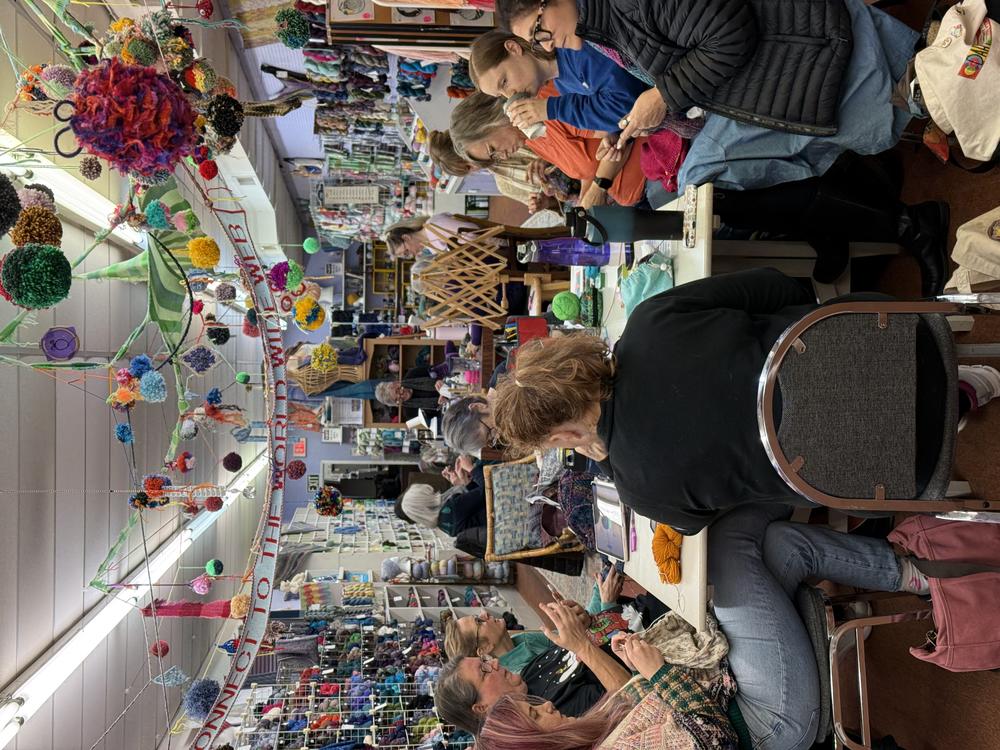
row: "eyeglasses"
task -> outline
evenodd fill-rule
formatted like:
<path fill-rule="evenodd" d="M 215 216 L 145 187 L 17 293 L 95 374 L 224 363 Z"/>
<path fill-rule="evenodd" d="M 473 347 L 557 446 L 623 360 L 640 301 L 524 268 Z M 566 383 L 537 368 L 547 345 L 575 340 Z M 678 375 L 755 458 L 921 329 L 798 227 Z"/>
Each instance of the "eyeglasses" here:
<path fill-rule="evenodd" d="M 487 437 L 487 445 L 494 448 L 498 447 L 502 443 L 494 428 L 490 427 L 483 419 L 482 417 L 478 417 L 478 420 L 486 431 Z"/>
<path fill-rule="evenodd" d="M 547 0 L 541 0 L 539 6 L 537 18 L 533 28 L 531 40 L 533 46 L 538 50 L 544 49 L 542 45 L 553 40 L 553 33 L 542 26 L 542 18 L 547 6 Z"/>

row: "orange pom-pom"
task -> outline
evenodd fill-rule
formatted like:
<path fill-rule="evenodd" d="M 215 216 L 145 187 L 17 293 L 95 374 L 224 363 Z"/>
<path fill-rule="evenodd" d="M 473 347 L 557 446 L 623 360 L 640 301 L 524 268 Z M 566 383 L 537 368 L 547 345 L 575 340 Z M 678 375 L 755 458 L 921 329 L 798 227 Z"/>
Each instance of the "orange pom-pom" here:
<path fill-rule="evenodd" d="M 653 557 L 659 571 L 662 582 L 673 584 L 679 583 L 681 579 L 680 559 L 683 536 L 670 527 L 664 524 L 658 524 L 653 536 L 652 545 Z"/>

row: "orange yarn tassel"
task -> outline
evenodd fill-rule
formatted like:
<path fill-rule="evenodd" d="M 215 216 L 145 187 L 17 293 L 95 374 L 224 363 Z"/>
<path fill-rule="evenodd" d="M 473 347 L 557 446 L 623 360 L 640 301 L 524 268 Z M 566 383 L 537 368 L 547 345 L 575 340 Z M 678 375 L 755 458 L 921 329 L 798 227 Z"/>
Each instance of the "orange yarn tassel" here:
<path fill-rule="evenodd" d="M 672 584 L 678 584 L 681 580 L 680 558 L 683 536 L 670 527 L 664 524 L 658 524 L 654 533 L 652 544 L 653 557 L 660 574 L 661 581 Z"/>

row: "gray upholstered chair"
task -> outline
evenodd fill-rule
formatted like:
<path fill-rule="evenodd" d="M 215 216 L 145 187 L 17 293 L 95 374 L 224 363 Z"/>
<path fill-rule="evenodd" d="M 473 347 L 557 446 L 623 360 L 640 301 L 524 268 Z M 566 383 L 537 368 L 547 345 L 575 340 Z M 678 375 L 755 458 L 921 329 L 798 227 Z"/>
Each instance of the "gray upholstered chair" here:
<path fill-rule="evenodd" d="M 1000 301 L 1000 295 L 968 295 L 956 301 L 920 302 L 848 302 L 820 307 L 787 329 L 772 349 L 761 376 L 758 395 L 758 419 L 762 441 L 774 468 L 794 491 L 814 503 L 848 511 L 931 512 L 1000 510 L 1000 502 L 953 496 L 968 485 L 951 482 L 959 417 L 957 352 L 948 317 L 989 312 L 972 304 Z"/>

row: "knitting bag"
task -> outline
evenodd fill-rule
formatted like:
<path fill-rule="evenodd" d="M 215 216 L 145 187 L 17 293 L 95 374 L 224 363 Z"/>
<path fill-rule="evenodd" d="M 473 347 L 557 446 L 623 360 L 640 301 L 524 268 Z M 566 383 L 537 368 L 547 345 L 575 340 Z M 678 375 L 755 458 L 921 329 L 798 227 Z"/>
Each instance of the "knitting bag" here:
<path fill-rule="evenodd" d="M 625 309 L 626 317 L 630 316 L 637 306 L 646 299 L 673 288 L 673 268 L 672 259 L 668 256 L 658 251 L 637 262 L 629 274 L 621 280 L 619 287 L 620 293 Z"/>
<path fill-rule="evenodd" d="M 936 634 L 925 645 L 909 649 L 914 657 L 956 672 L 1000 669 L 1000 528 L 1000 524 L 951 521 L 918 514 L 906 519 L 889 536 L 889 541 L 902 546 L 916 558 L 915 563 L 929 578 Z"/>
<path fill-rule="evenodd" d="M 557 500 L 567 521 L 567 525 L 576 535 L 581 543 L 590 551 L 595 551 L 593 507 L 593 489 L 592 484 L 594 477 L 593 473 L 568 471 L 559 479 Z"/>

